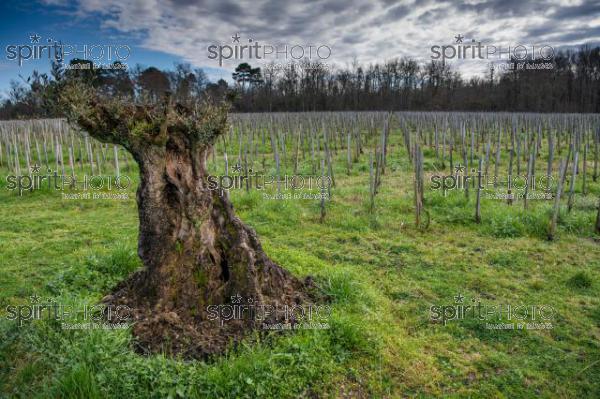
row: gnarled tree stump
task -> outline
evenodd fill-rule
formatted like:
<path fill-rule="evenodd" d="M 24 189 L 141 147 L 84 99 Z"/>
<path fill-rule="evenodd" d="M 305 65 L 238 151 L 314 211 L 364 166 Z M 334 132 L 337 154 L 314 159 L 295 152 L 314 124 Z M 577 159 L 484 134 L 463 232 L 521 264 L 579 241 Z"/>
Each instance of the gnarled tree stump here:
<path fill-rule="evenodd" d="M 208 190 L 206 162 L 211 147 L 219 135 L 226 131 L 227 115 L 225 106 L 185 106 L 174 104 L 167 96 L 161 104 L 143 105 L 102 97 L 89 87 L 74 84 L 66 87 L 62 98 L 70 119 L 99 141 L 123 145 L 139 164 L 140 180 L 137 195 L 140 227 L 138 249 L 144 268 L 119 285 L 113 294 L 106 297 L 107 304 L 125 304 L 135 309 L 136 322 L 133 331 L 142 349 L 151 351 L 160 350 L 196 357 L 222 351 L 231 340 L 236 341 L 255 325 L 255 320 L 232 320 L 222 325 L 208 320 L 206 306 L 231 303 L 231 297 L 251 298 L 256 303 L 275 306 L 291 305 L 305 301 L 305 284 L 269 259 L 264 252 L 254 231 L 237 218 L 230 201 L 217 190 Z"/>

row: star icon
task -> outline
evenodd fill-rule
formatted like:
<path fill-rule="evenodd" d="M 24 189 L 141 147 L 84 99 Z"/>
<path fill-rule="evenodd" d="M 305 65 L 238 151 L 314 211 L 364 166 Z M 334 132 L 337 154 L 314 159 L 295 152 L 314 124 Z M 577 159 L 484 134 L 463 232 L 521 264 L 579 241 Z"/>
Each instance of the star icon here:
<path fill-rule="evenodd" d="M 459 35 L 455 36 L 455 41 L 456 39 L 455 43 L 462 43 L 463 41 L 464 36 L 461 35 L 461 34 L 457 34 Z"/>
<path fill-rule="evenodd" d="M 456 304 L 457 303 L 462 303 L 465 297 L 461 294 L 459 293 L 458 295 L 454 296 Z"/>
<path fill-rule="evenodd" d="M 30 299 L 32 303 L 37 303 L 39 302 L 41 298 L 35 293 L 31 296 L 30 295 Z"/>
<path fill-rule="evenodd" d="M 231 296 L 232 303 L 233 302 L 235 304 L 241 303 L 242 299 L 242 298 L 239 294 L 235 294 L 237 295 Z"/>
<path fill-rule="evenodd" d="M 31 44 L 32 43 L 39 43 L 41 36 L 40 36 L 35 33 L 32 35 L 30 35 Z"/>
<path fill-rule="evenodd" d="M 242 170 L 242 168 L 240 164 L 239 165 L 239 161 L 237 164 L 232 167 L 233 171 L 233 172 L 238 173 Z"/>
<path fill-rule="evenodd" d="M 34 173 L 39 173 L 40 169 L 40 166 L 36 163 L 32 166 L 31 167 L 31 172 Z"/>
<path fill-rule="evenodd" d="M 456 173 L 460 173 L 464 172 L 465 168 L 465 167 L 460 164 L 457 164 L 457 166 L 455 168 Z"/>
<path fill-rule="evenodd" d="M 237 33 L 233 36 L 232 37 L 234 44 L 235 42 L 239 43 L 239 40 L 241 36 L 240 37 L 238 33 Z"/>

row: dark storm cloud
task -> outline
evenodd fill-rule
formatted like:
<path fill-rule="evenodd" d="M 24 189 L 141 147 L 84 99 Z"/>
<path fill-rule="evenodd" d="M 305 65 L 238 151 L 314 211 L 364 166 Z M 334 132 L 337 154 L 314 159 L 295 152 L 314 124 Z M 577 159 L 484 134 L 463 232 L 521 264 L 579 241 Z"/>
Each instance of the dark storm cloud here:
<path fill-rule="evenodd" d="M 243 8 L 238 5 L 237 2 L 231 1 L 219 1 L 214 7 L 206 8 L 207 13 L 214 16 L 214 13 L 225 22 L 234 23 L 244 16 L 244 12 Z"/>
<path fill-rule="evenodd" d="M 177 7 L 182 6 L 184 7 L 196 5 L 198 3 L 197 0 L 167 0 Z"/>
<path fill-rule="evenodd" d="M 563 42 L 584 42 L 588 41 L 592 39 L 600 39 L 600 26 L 596 27 L 590 28 L 581 28 L 570 31 L 556 36 Z"/>
<path fill-rule="evenodd" d="M 510 0 L 489 0 L 478 3 L 471 3 L 461 2 L 453 3 L 456 8 L 459 12 L 473 12 L 479 14 L 483 14 L 494 17 L 502 17 L 515 16 L 522 17 L 543 15 L 547 11 L 548 1 L 544 0 L 536 1 Z"/>
<path fill-rule="evenodd" d="M 379 19 L 382 22 L 394 22 L 399 20 L 405 17 L 411 12 L 411 8 L 409 6 L 400 4 L 390 8 L 384 11 L 383 17 Z"/>
<path fill-rule="evenodd" d="M 561 20 L 568 19 L 590 18 L 594 17 L 598 17 L 600 14 L 600 2 L 584 2 L 583 4 L 575 6 L 567 6 L 558 8 L 549 16 L 553 18 Z"/>
<path fill-rule="evenodd" d="M 74 6 L 80 16 L 98 16 L 103 26 L 131 35 L 138 34 L 143 38 L 140 46 L 178 56 L 197 66 L 210 66 L 205 49 L 212 44 L 232 44 L 231 36 L 239 32 L 245 44 L 250 37 L 264 44 L 326 44 L 332 47 L 332 62 L 349 63 L 355 58 L 363 63 L 379 62 L 401 56 L 409 56 L 421 61 L 430 61 L 430 46 L 451 43 L 459 33 L 469 40 L 474 39 L 495 45 L 548 41 L 551 46 L 573 45 L 577 42 L 583 43 L 598 40 L 598 24 L 592 20 L 600 15 L 600 1 L 571 3 L 564 0 L 471 0 L 467 1 L 405 0 L 318 0 L 303 2 L 288 0 L 255 0 L 251 1 L 215 0 L 130 0 L 77 0 Z M 477 70 L 477 63 L 471 62 L 464 67 Z"/>
<path fill-rule="evenodd" d="M 547 25 L 543 25 L 541 26 L 534 27 L 527 29 L 527 34 L 530 39 L 537 40 L 543 39 L 554 32 L 556 31 L 551 26 Z"/>
<path fill-rule="evenodd" d="M 346 35 L 342 38 L 341 42 L 350 45 L 362 42 L 364 39 L 363 35 L 359 33 L 351 33 Z"/>
<path fill-rule="evenodd" d="M 437 23 L 442 20 L 443 16 L 448 14 L 448 7 L 444 7 L 442 8 L 438 8 L 427 11 L 418 16 L 417 20 L 419 24 L 425 25 L 429 25 Z"/>
<path fill-rule="evenodd" d="M 258 10 L 260 14 L 265 16 L 265 18 L 285 15 L 285 12 L 287 5 L 285 1 L 271 0 L 272 1 L 267 1 L 260 5 Z"/>
<path fill-rule="evenodd" d="M 339 13 L 353 7 L 352 3 L 347 1 L 341 0 L 335 0 L 331 1 L 324 1 L 320 3 L 319 10 L 322 13 Z"/>
<path fill-rule="evenodd" d="M 372 3 L 368 3 L 360 5 L 356 8 L 357 13 L 362 14 L 364 14 L 372 10 L 373 10 L 374 6 Z"/>
<path fill-rule="evenodd" d="M 375 12 L 368 14 L 362 14 L 359 16 L 363 18 L 361 25 L 362 28 L 377 27 L 394 23 L 401 23 L 410 13 L 415 11 L 416 9 L 411 1 L 396 1 L 394 2 L 382 2 L 383 7 L 381 7 Z M 369 15 L 367 18 L 363 17 Z"/>

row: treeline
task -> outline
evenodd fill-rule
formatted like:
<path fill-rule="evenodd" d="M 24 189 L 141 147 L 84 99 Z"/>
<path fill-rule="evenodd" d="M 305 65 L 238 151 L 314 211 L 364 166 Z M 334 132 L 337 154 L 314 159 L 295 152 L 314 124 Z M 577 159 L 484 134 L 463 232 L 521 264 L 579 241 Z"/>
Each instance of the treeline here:
<path fill-rule="evenodd" d="M 464 78 L 447 64 L 436 62 L 421 64 L 406 58 L 368 66 L 354 65 L 349 68 L 331 71 L 322 66 L 305 64 L 298 67 L 288 67 L 283 70 L 265 70 L 259 82 L 255 77 L 236 103 L 237 109 L 244 111 L 325 111 L 348 110 L 384 110 L 451 111 L 456 110 L 479 111 L 558 112 L 600 112 L 600 47 L 583 47 L 577 50 L 557 53 L 550 65 L 544 62 L 530 62 L 520 70 L 515 61 L 488 69 L 485 77 Z"/>
<path fill-rule="evenodd" d="M 71 79 L 78 79 L 92 86 L 105 95 L 129 98 L 136 102 L 149 103 L 159 101 L 167 91 L 179 102 L 184 103 L 196 101 L 203 98 L 227 99 L 231 102 L 235 93 L 224 80 L 214 83 L 210 82 L 202 69 L 192 69 L 189 64 L 176 64 L 173 71 L 164 71 L 154 67 L 143 68 L 139 65 L 129 70 L 117 62 L 104 69 L 94 69 L 92 61 L 75 59 L 66 66 L 53 63 L 49 73 L 41 73 L 34 71 L 30 77 L 11 81 L 8 98 L 0 104 L 0 119 L 56 118 L 64 116 L 64 110 L 60 109 L 58 99 L 64 83 Z"/>
<path fill-rule="evenodd" d="M 375 110 L 502 111 L 535 112 L 600 112 L 600 47 L 583 47 L 579 49 L 556 53 L 549 70 L 546 63 L 539 62 L 529 63 L 520 69 L 514 61 L 488 70 L 485 77 L 474 77 L 467 79 L 442 62 L 420 64 L 409 58 L 395 59 L 385 63 L 366 66 L 355 64 L 347 68 L 333 70 L 322 64 L 306 62 L 287 65 L 270 64 L 262 68 L 254 68 L 246 63 L 240 64 L 232 75 L 233 85 L 222 79 L 215 83 L 209 81 L 202 69 L 192 69 L 188 64 L 176 64 L 174 70 L 166 71 L 154 67 L 144 68 L 137 66 L 127 71 L 116 63 L 112 69 L 93 70 L 90 61 L 73 59 L 67 68 L 54 64 L 48 74 L 34 73 L 26 79 L 12 80 L 8 98 L 0 104 L 0 119 L 8 119 L 63 116 L 62 111 L 53 106 L 62 80 L 77 77 L 86 81 L 109 95 L 130 97 L 144 101 L 155 101 L 168 91 L 181 102 L 192 101 L 202 98 L 226 99 L 232 102 L 235 111 L 244 112 Z"/>

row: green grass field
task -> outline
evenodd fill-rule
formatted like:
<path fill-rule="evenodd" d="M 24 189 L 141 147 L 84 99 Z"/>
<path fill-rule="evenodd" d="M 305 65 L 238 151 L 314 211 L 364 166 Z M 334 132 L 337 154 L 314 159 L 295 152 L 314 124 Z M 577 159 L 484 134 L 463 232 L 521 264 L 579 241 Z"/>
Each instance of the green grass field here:
<path fill-rule="evenodd" d="M 509 397 L 600 397 L 600 238 L 593 233 L 600 182 L 590 182 L 588 196 L 581 196 L 579 180 L 573 212 L 562 210 L 555 242 L 544 239 L 553 201 L 532 201 L 526 212 L 519 201 L 511 206 L 497 200 L 483 200 L 481 225 L 473 221 L 475 196 L 453 191 L 446 196 L 425 186 L 425 207 L 432 219 L 427 230 L 414 227 L 413 176 L 399 135 L 392 134 L 388 164 L 373 212 L 369 211 L 368 154 L 364 154 L 347 176 L 343 151 L 335 159 L 336 184 L 322 224 L 318 200 L 268 200 L 259 192 L 231 191 L 231 197 L 239 217 L 257 230 L 268 256 L 298 276 L 311 275 L 331 300 L 330 328 L 250 336 L 242 345 L 221 356 L 205 361 L 190 361 L 159 355 L 144 356 L 134 352 L 130 330 L 65 330 L 57 320 L 30 321 L 21 326 L 6 317 L 6 305 L 27 304 L 33 295 L 75 305 L 97 302 L 131 272 L 141 266 L 136 253 L 138 219 L 133 186 L 128 200 L 63 200 L 60 191 L 45 189 L 21 195 L 6 189 L 7 169 L 0 169 L 0 396 L 24 398 L 125 398 L 228 397 L 232 398 L 343 397 Z M 555 310 L 551 330 L 492 330 L 483 321 L 468 317 L 443 323 L 431 320 L 431 305 L 454 305 L 457 294 L 490 305 L 551 305 Z M 426 150 L 426 171 L 433 170 L 432 154 Z M 124 170 L 125 175 L 136 176 L 136 170 Z M 302 173 L 310 173 L 308 165 L 302 165 Z"/>

